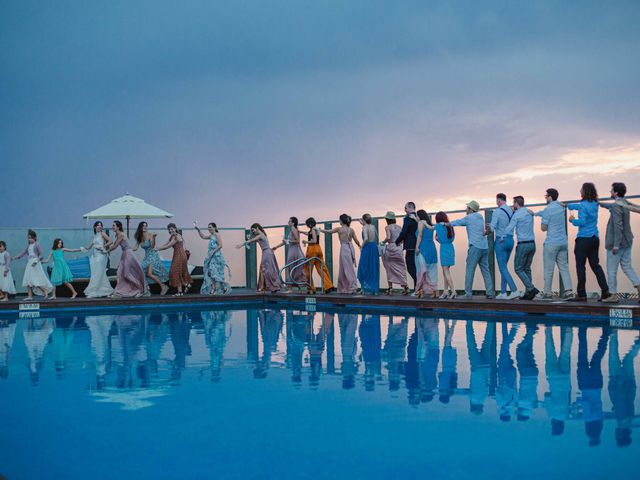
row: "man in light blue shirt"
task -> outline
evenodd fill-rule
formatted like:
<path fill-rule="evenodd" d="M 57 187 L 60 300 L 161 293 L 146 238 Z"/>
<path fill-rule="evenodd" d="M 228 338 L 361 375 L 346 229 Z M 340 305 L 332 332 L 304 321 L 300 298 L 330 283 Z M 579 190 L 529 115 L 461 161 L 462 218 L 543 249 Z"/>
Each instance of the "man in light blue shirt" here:
<path fill-rule="evenodd" d="M 547 205 L 543 210 L 534 214 L 542 218 L 541 229 L 546 232 L 546 237 L 543 248 L 544 282 L 544 290 L 541 298 L 552 299 L 552 283 L 555 266 L 557 264 L 564 288 L 564 292 L 560 292 L 563 299 L 573 298 L 572 285 L 572 280 L 569 272 L 568 263 L 568 241 L 566 229 L 566 217 L 564 205 L 557 201 L 559 194 L 557 190 L 553 188 L 546 189 L 545 197 Z"/>
<path fill-rule="evenodd" d="M 524 300 L 532 300 L 540 291 L 533 285 L 531 267 L 536 250 L 533 228 L 533 218 L 529 212 L 525 207 L 524 197 L 520 196 L 513 197 L 513 208 L 515 212 L 511 219 L 509 224 L 505 229 L 505 234 L 516 232 L 518 241 L 514 263 L 515 265 L 515 272 L 523 283 L 526 290 L 525 294 L 521 298 Z"/>
<path fill-rule="evenodd" d="M 513 234 L 505 234 L 505 230 L 509 223 L 514 213 L 511 207 L 507 205 L 505 193 L 498 193 L 496 196 L 496 204 L 499 207 L 492 212 L 492 219 L 490 225 L 492 231 L 495 232 L 495 254 L 501 277 L 501 293 L 495 298 L 502 299 L 512 299 L 518 297 L 517 288 L 512 276 L 509 271 L 508 264 L 510 256 L 514 247 Z M 507 296 L 507 285 L 511 293 Z"/>
<path fill-rule="evenodd" d="M 494 289 L 488 265 L 488 241 L 485 234 L 486 230 L 485 223 L 483 216 L 478 212 L 480 208 L 478 202 L 474 201 L 470 201 L 467 205 L 466 216 L 451 222 L 451 226 L 465 226 L 469 243 L 469 247 L 466 261 L 465 284 L 465 298 L 472 298 L 473 283 L 476 267 L 480 267 L 484 281 L 487 298 L 494 298 Z"/>

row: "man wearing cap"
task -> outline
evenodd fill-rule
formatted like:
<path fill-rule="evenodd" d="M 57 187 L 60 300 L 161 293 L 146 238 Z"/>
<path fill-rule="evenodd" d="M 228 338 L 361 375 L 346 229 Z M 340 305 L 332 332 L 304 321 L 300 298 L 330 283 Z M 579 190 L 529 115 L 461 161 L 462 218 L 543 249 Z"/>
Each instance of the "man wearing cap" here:
<path fill-rule="evenodd" d="M 450 226 L 465 226 L 469 243 L 469 247 L 466 261 L 465 284 L 465 298 L 472 298 L 473 283 L 476 267 L 480 267 L 484 281 L 487 298 L 494 298 L 494 288 L 488 265 L 488 243 L 486 235 L 485 224 L 484 218 L 479 212 L 480 207 L 477 201 L 470 201 L 466 206 L 466 214 L 463 218 L 452 221 Z"/>
<path fill-rule="evenodd" d="M 398 245 L 403 244 L 403 248 L 405 251 L 405 259 L 407 270 L 414 282 L 414 287 L 415 289 L 416 276 L 415 253 L 417 237 L 416 235 L 417 227 L 417 222 L 415 218 L 415 202 L 406 202 L 404 209 L 406 215 L 404 218 L 402 230 L 395 242 Z"/>

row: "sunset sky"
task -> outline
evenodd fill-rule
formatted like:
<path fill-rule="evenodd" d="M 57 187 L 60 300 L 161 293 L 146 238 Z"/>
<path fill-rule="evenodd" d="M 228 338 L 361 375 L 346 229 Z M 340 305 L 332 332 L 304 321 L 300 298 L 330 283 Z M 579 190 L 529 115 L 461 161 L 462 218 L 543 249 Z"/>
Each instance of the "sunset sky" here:
<path fill-rule="evenodd" d="M 1 226 L 83 226 L 82 214 L 128 192 L 174 213 L 178 224 L 214 220 L 222 226 L 283 223 L 289 215 L 335 218 L 344 211 L 355 216 L 367 211 L 379 215 L 390 209 L 400 212 L 406 199 L 430 210 L 460 207 L 472 197 L 486 206 L 498 190 L 539 202 L 546 187 L 555 186 L 564 198 L 576 197 L 582 181 L 594 181 L 604 197 L 612 181 L 626 181 L 631 193 L 640 193 L 640 11 L 639 1 L 425 1 L 259 0 L 201 1 L 186 0 L 179 2 L 149 1 L 3 2 L 0 8 L 0 149 L 3 182 Z"/>

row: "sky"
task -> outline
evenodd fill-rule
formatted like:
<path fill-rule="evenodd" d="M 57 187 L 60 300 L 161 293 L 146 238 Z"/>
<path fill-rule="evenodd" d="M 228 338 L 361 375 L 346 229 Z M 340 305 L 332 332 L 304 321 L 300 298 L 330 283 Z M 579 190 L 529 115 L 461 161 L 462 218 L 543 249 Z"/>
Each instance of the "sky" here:
<path fill-rule="evenodd" d="M 640 1 L 447 1 L 303 0 L 63 1 L 0 3 L 0 136 L 2 227 L 84 226 L 82 214 L 128 192 L 175 214 L 177 224 L 214 221 L 220 226 L 245 226 L 255 221 L 268 225 L 286 223 L 288 216 L 335 218 L 341 213 L 382 215 L 388 210 L 400 211 L 408 199 L 430 211 L 459 208 L 472 198 L 489 207 L 498 191 L 540 203 L 545 187 L 557 187 L 562 199 L 577 198 L 581 182 L 594 180 L 602 196 L 607 196 L 611 181 L 625 181 L 631 194 L 640 192 Z"/>

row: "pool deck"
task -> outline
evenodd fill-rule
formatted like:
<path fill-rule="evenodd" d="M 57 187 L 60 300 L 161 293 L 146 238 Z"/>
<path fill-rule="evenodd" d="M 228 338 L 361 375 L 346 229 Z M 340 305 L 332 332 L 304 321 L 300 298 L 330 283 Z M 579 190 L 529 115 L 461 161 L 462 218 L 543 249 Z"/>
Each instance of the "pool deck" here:
<path fill-rule="evenodd" d="M 355 307 L 405 311 L 410 310 L 427 314 L 445 313 L 449 314 L 460 313 L 483 315 L 518 316 L 529 316 L 555 318 L 571 318 L 602 323 L 614 317 L 631 317 L 634 325 L 640 324 L 640 304 L 634 299 L 621 300 L 618 304 L 604 304 L 595 300 L 584 302 L 570 302 L 558 300 L 536 300 L 532 301 L 487 299 L 479 295 L 469 299 L 458 298 L 453 300 L 421 299 L 397 294 L 388 295 L 382 294 L 376 296 L 332 294 L 326 295 L 312 295 L 293 293 L 266 294 L 244 289 L 234 289 L 232 294 L 224 296 L 210 296 L 191 294 L 180 297 L 155 295 L 141 298 L 105 298 L 95 299 L 79 298 L 73 299 L 60 297 L 55 300 L 42 300 L 37 296 L 33 302 L 20 301 L 20 297 L 7 302 L 0 302 L 0 313 L 4 316 L 19 313 L 23 314 L 32 311 L 71 311 L 113 308 L 139 307 L 169 308 L 214 305 L 262 304 L 267 305 L 272 303 L 287 304 L 297 308 L 301 306 L 308 309 L 335 307 Z"/>

